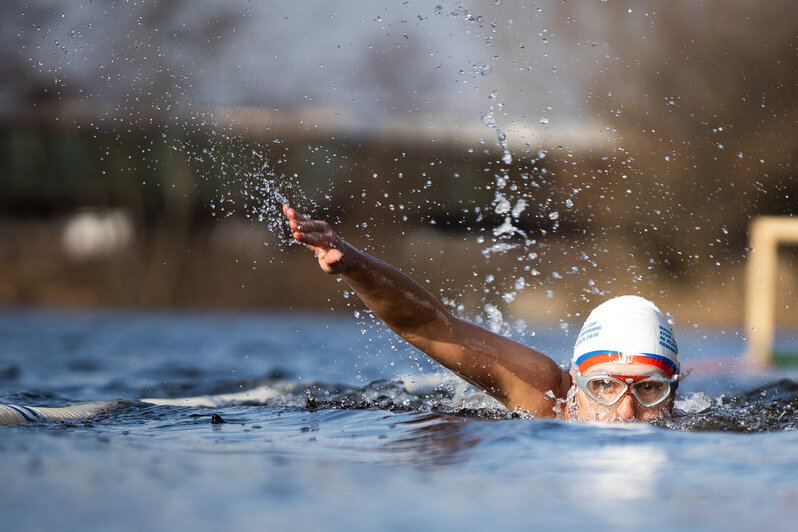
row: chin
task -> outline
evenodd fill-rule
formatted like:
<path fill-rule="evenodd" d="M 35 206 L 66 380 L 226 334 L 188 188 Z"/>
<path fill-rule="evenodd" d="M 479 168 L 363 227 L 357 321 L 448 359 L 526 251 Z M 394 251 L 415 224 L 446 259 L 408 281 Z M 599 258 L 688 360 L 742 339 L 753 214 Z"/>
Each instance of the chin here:
<path fill-rule="evenodd" d="M 587 407 L 580 405 L 575 419 L 581 421 L 590 421 L 607 423 L 628 422 L 644 422 L 671 417 L 671 413 L 673 406 L 671 400 L 667 404 L 653 408 L 636 412 L 634 416 L 627 418 L 623 418 L 616 412 L 611 409 L 601 409 L 591 406 Z"/>

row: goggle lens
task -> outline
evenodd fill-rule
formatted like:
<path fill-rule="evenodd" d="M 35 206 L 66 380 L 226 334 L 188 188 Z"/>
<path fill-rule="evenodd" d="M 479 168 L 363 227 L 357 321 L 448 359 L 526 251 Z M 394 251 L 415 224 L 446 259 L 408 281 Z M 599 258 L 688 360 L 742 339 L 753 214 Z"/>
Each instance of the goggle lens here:
<path fill-rule="evenodd" d="M 665 398 L 670 392 L 670 387 L 666 382 L 648 380 L 635 383 L 631 385 L 632 392 L 643 405 L 656 403 Z"/>
<path fill-rule="evenodd" d="M 616 379 L 606 378 L 596 378 L 592 379 L 587 382 L 587 390 L 592 398 L 603 404 L 613 404 L 627 391 L 627 384 Z"/>

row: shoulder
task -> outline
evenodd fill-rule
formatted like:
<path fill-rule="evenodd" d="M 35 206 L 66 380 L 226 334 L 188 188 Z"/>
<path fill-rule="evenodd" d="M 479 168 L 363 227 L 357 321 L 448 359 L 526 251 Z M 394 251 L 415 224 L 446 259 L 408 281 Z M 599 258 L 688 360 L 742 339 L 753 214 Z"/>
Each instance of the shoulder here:
<path fill-rule="evenodd" d="M 555 395 L 559 398 L 563 399 L 567 399 L 568 394 L 574 384 L 573 376 L 570 369 L 562 369 L 561 367 L 559 376 L 560 380 L 559 393 L 555 392 Z"/>

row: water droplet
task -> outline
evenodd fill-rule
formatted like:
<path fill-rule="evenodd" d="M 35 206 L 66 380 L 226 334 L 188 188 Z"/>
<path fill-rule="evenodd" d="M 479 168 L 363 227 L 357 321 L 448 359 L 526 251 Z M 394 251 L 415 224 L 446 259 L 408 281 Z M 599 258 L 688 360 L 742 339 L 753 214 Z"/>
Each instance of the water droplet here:
<path fill-rule="evenodd" d="M 517 201 L 516 205 L 512 208 L 511 214 L 513 218 L 517 219 L 525 209 L 527 204 L 525 199 L 522 198 Z"/>

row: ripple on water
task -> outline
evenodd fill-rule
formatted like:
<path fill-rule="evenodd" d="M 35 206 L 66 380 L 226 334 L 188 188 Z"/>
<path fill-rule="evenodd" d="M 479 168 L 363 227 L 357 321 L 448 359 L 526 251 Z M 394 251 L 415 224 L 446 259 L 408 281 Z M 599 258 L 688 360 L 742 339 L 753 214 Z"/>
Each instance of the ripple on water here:
<path fill-rule="evenodd" d="M 658 426 L 680 430 L 701 431 L 719 431 L 749 433 L 794 430 L 798 427 L 798 383 L 790 379 L 781 380 L 759 387 L 729 399 L 723 398 L 716 402 L 699 393 L 699 399 L 693 402 L 707 407 L 684 416 L 656 422 Z"/>
<path fill-rule="evenodd" d="M 517 412 L 508 411 L 480 390 L 448 379 L 406 385 L 402 380 L 379 380 L 363 386 L 333 385 L 322 383 L 300 385 L 286 381 L 254 381 L 246 384 L 252 387 L 273 386 L 277 393 L 265 401 L 233 401 L 214 409 L 179 406 L 158 406 L 136 401 L 123 401 L 115 408 L 99 418 L 106 425 L 155 425 L 160 428 L 210 422 L 212 414 L 217 413 L 226 421 L 236 423 L 270 423 L 269 414 L 281 419 L 276 423 L 283 426 L 290 417 L 312 414 L 330 419 L 360 411 L 382 412 L 386 415 L 397 414 L 413 414 L 417 419 L 429 414 L 434 419 L 449 417 L 471 420 L 507 420 L 529 417 Z M 652 422 L 657 427 L 685 431 L 766 432 L 798 429 L 798 383 L 790 379 L 783 379 L 730 398 L 712 399 L 701 392 L 678 398 L 676 414 L 673 418 Z M 63 398 L 37 393 L 0 396 L 3 401 L 27 404 L 41 401 L 58 407 L 66 402 Z M 228 384 L 240 390 L 241 381 Z M 225 386 L 218 382 L 216 388 L 223 390 Z"/>

